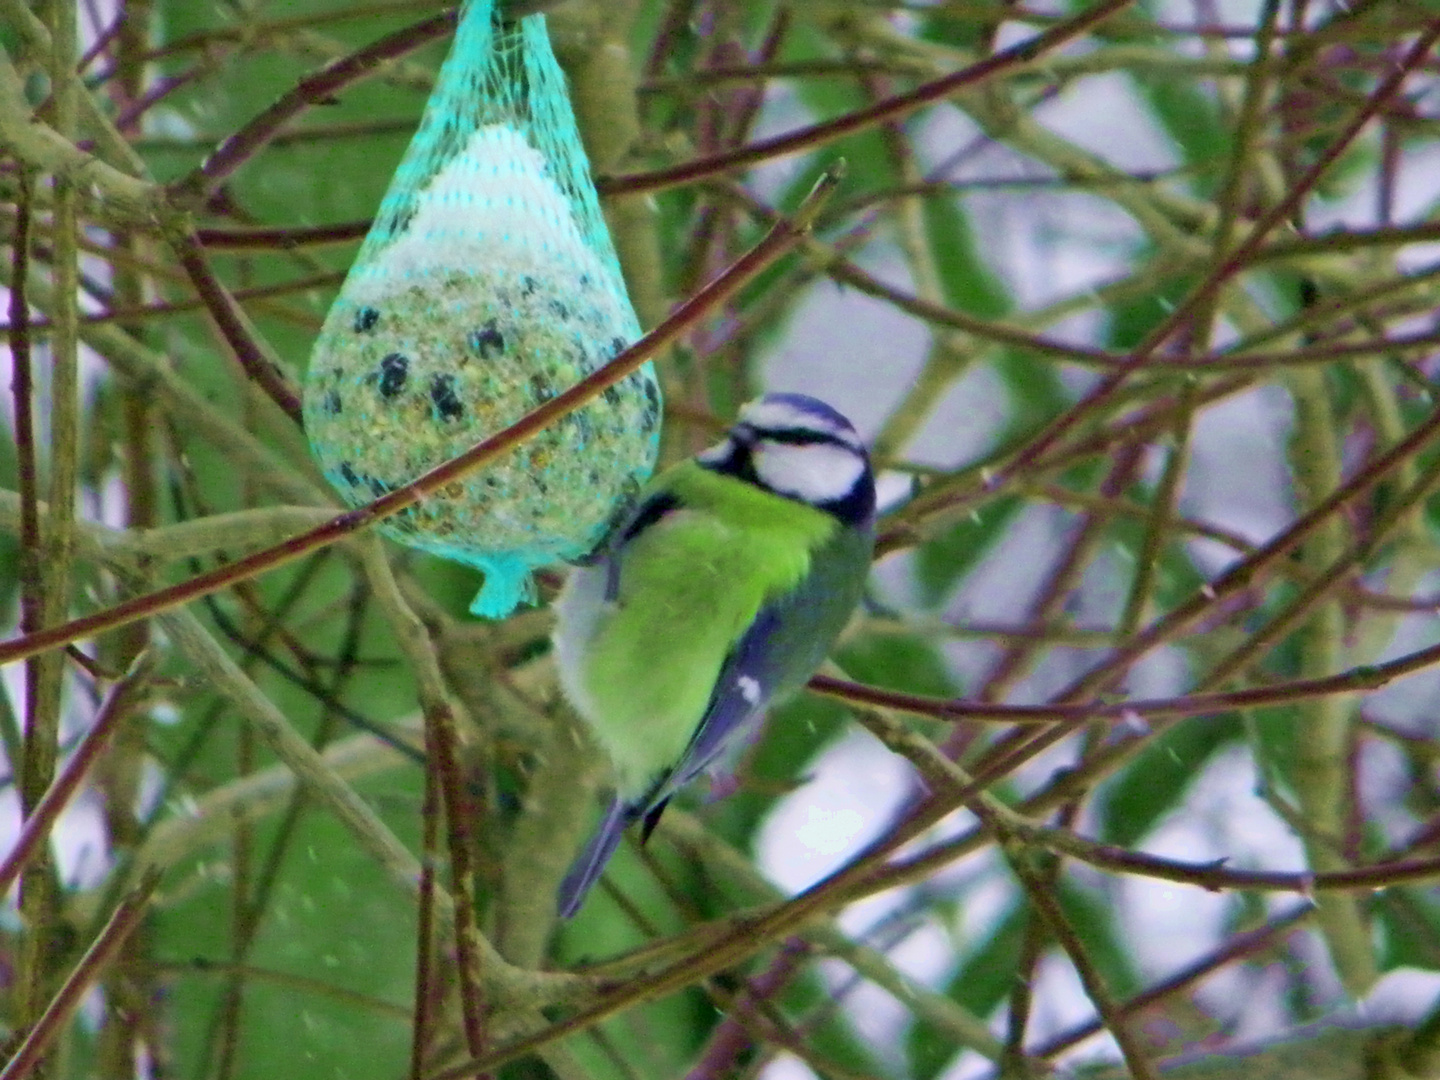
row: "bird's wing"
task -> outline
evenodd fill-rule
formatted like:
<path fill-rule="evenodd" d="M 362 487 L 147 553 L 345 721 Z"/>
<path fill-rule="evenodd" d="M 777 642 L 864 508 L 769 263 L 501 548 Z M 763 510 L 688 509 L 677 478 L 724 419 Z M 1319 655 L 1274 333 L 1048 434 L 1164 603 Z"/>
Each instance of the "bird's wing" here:
<path fill-rule="evenodd" d="M 812 561 L 812 570 L 795 589 L 764 605 L 723 664 L 707 710 L 681 760 L 657 786 L 647 803 L 652 809 L 701 773 L 724 764 L 724 758 L 744 746 L 757 733 L 766 708 L 773 700 L 797 690 L 822 663 L 831 643 L 843 628 L 858 601 L 869 561 L 870 543 L 868 535 L 840 531 Z"/>
<path fill-rule="evenodd" d="M 767 705 L 797 688 L 815 671 L 859 600 L 873 543 L 868 531 L 840 531 L 813 560 L 811 573 L 791 592 L 765 605 L 725 659 L 705 714 L 680 760 L 645 797 L 631 804 L 614 798 L 598 829 L 567 874 L 559 892 L 559 913 L 566 919 L 575 913 L 614 852 L 627 826 L 642 819 L 642 843 L 653 830 L 674 792 L 701 773 L 722 765 L 727 755 L 739 749 L 757 732 Z M 638 506 L 619 535 L 628 540 L 682 504 L 672 496 L 659 496 Z M 613 600 L 620 571 L 619 544 L 602 554 Z"/>
<path fill-rule="evenodd" d="M 681 759 L 665 778 L 653 802 L 670 794 L 713 766 L 729 753 L 743 747 L 754 735 L 777 685 L 770 642 L 779 626 L 780 613 L 773 605 L 760 610 L 755 620 L 733 649 L 722 668 L 704 716 Z"/>

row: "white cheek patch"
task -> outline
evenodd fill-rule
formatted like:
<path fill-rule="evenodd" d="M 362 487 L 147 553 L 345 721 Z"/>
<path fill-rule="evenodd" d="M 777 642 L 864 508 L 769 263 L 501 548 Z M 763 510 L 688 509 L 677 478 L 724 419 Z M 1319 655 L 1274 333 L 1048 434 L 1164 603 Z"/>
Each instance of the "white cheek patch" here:
<path fill-rule="evenodd" d="M 847 426 L 836 423 L 826 417 L 797 407 L 787 402 L 762 399 L 747 406 L 742 412 L 740 420 L 760 432 L 797 430 L 817 432 L 835 439 L 857 449 L 861 449 L 863 445 L 857 433 Z"/>
<path fill-rule="evenodd" d="M 756 476 L 763 485 L 778 493 L 815 505 L 839 501 L 848 496 L 865 473 L 866 463 L 860 455 L 847 447 L 828 443 L 803 445 L 770 443 L 762 440 L 752 451 L 752 461 Z"/>

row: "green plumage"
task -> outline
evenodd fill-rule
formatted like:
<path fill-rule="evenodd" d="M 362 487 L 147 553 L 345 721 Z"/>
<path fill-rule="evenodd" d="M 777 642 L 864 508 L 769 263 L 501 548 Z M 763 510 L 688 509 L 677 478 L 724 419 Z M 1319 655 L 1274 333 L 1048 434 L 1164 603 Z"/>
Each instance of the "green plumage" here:
<path fill-rule="evenodd" d="M 584 623 L 591 646 L 567 674 L 567 682 L 615 762 L 618 793 L 627 800 L 642 797 L 683 754 L 706 710 L 723 663 L 762 606 L 788 594 L 795 615 L 776 632 L 793 639 L 775 650 L 789 657 L 779 680 L 782 693 L 793 690 L 814 670 L 858 601 L 870 555 L 869 537 L 843 528 L 830 514 L 686 461 L 651 483 L 646 499 L 668 493 L 680 504 L 626 545 L 618 556 L 618 594 Z M 563 638 L 557 644 L 563 669 L 571 652 Z"/>
<path fill-rule="evenodd" d="M 596 557 L 574 571 L 556 604 L 555 653 L 564 691 L 613 764 L 616 790 L 602 821 L 560 885 L 557 910 L 567 918 L 579 908 L 630 824 L 642 822 L 641 840 L 654 828 L 673 794 L 699 775 L 725 773 L 758 731 L 769 705 L 798 689 L 819 666 L 861 597 L 874 542 L 875 480 L 863 444 L 849 421 L 822 401 L 799 394 L 771 394 L 746 406 L 722 442 L 654 480 Z"/>

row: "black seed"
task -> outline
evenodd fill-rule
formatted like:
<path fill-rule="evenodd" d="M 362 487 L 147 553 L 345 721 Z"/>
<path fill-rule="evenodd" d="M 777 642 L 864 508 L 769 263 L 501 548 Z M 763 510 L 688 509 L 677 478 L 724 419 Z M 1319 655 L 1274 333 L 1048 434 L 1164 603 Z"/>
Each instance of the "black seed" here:
<path fill-rule="evenodd" d="M 464 416 L 464 407 L 456 394 L 454 375 L 438 374 L 432 377 L 430 388 L 430 396 L 439 417 L 442 421 L 457 420 Z"/>
<path fill-rule="evenodd" d="M 352 487 L 358 486 L 360 482 L 359 478 L 349 462 L 342 462 L 339 468 L 339 473 L 346 484 Z"/>
<path fill-rule="evenodd" d="M 401 392 L 405 385 L 408 375 L 408 359 L 399 353 L 392 353 L 383 358 L 379 366 L 378 390 L 383 398 L 391 398 Z"/>
<path fill-rule="evenodd" d="M 583 288 L 588 288 L 591 283 L 591 277 L 587 274 L 582 274 L 578 280 L 578 284 Z"/>
<path fill-rule="evenodd" d="M 534 294 L 538 287 L 538 282 L 532 276 L 526 275 L 522 277 L 522 295 L 527 297 Z"/>
<path fill-rule="evenodd" d="M 660 412 L 660 400 L 658 386 L 652 379 L 644 379 L 643 383 L 647 406 L 647 412 L 656 415 Z"/>
<path fill-rule="evenodd" d="M 545 402 L 551 399 L 555 396 L 554 388 L 543 376 L 536 374 L 530 377 L 529 384 L 537 404 Z"/>
<path fill-rule="evenodd" d="M 469 346 L 479 354 L 482 359 L 491 359 L 496 356 L 503 354 L 505 349 L 505 337 L 498 327 L 498 320 L 494 318 L 488 320 L 480 330 L 472 331 L 469 337 Z"/>
<path fill-rule="evenodd" d="M 369 306 L 357 310 L 354 319 L 353 327 L 355 333 L 367 333 L 374 329 L 379 319 L 379 311 Z"/>
<path fill-rule="evenodd" d="M 377 478 L 371 477 L 368 480 L 368 485 L 376 498 L 385 495 L 391 490 L 390 486 Z"/>
<path fill-rule="evenodd" d="M 606 403 L 613 407 L 617 407 L 620 403 L 621 397 L 619 390 L 616 387 L 612 386 L 606 388 L 603 392 L 603 397 Z"/>
<path fill-rule="evenodd" d="M 342 402 L 338 391 L 331 390 L 326 393 L 323 404 L 323 410 L 330 415 L 339 415 L 342 411 Z"/>
<path fill-rule="evenodd" d="M 563 320 L 569 319 L 570 315 L 570 309 L 564 302 L 558 299 L 552 299 L 549 303 L 550 310 L 559 318 Z"/>
<path fill-rule="evenodd" d="M 611 357 L 615 356 L 623 352 L 626 347 L 626 342 L 621 337 L 614 337 L 611 342 Z"/>

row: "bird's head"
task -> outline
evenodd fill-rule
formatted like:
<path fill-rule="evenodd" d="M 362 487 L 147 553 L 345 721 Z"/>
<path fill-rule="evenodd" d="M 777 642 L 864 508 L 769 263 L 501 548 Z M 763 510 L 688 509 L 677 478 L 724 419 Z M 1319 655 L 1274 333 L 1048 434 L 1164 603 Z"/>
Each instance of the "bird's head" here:
<path fill-rule="evenodd" d="M 736 477 L 779 496 L 801 502 L 830 513 L 849 526 L 866 529 L 873 523 L 876 499 L 874 478 L 866 448 L 853 426 L 843 415 L 817 398 L 795 393 L 772 393 L 747 404 L 722 442 L 698 455 L 696 461 L 706 469 Z"/>

